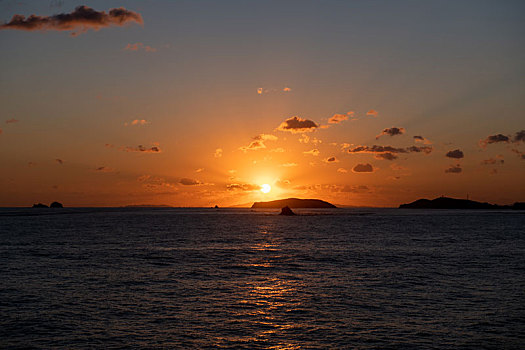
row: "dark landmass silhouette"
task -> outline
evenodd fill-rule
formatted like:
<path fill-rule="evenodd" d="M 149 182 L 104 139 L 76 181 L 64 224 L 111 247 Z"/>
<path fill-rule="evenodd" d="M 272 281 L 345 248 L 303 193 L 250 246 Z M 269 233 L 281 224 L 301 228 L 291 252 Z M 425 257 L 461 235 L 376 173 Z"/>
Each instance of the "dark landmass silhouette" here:
<path fill-rule="evenodd" d="M 465 199 L 458 199 L 446 197 L 440 197 L 432 200 L 426 199 L 419 199 L 413 202 L 406 204 L 401 204 L 398 208 L 409 209 L 506 209 L 525 210 L 525 202 L 517 202 L 512 205 L 500 205 L 474 201 Z"/>
<path fill-rule="evenodd" d="M 328 202 L 317 199 L 306 199 L 290 198 L 265 202 L 255 202 L 250 208 L 281 208 L 285 207 L 294 208 L 337 208 L 336 206 Z"/>
<path fill-rule="evenodd" d="M 286 206 L 282 208 L 281 211 L 279 215 L 290 216 L 292 216 L 297 215 L 287 206 Z"/>
<path fill-rule="evenodd" d="M 53 202 L 50 204 L 50 208 L 63 208 L 63 204 L 59 202 L 55 202 L 57 201 Z"/>
<path fill-rule="evenodd" d="M 50 208 L 47 205 L 40 203 L 36 204 L 33 204 L 32 208 Z"/>

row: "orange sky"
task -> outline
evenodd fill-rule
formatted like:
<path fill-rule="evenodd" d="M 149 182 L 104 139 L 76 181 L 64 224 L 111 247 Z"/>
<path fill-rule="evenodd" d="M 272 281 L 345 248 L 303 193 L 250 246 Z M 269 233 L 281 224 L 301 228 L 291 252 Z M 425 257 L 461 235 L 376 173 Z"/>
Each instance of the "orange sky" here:
<path fill-rule="evenodd" d="M 29 206 L 37 202 L 61 201 L 67 206 L 116 206 L 134 204 L 164 204 L 176 206 L 228 206 L 289 197 L 318 198 L 340 205 L 367 206 L 394 206 L 423 197 L 432 198 L 442 195 L 504 204 L 525 200 L 525 138 L 523 82 L 524 65 L 522 4 L 511 2 L 493 7 L 430 3 L 413 7 L 402 1 L 395 9 L 387 2 L 374 9 L 370 4 L 306 3 L 301 11 L 272 2 L 242 6 L 237 2 L 189 4 L 126 2 L 124 11 L 110 11 L 123 5 L 114 1 L 91 1 L 82 10 L 66 4 L 56 8 L 35 1 L 24 4 L 0 3 L 2 48 L 0 90 L 0 206 Z M 103 13 L 104 22 L 90 23 L 77 19 L 92 8 Z M 35 28 L 23 21 L 32 13 L 46 18 Z M 52 19 L 55 13 L 70 13 L 76 19 L 66 23 Z M 428 13 L 435 6 L 434 16 L 424 21 L 408 21 Z M 489 13 L 494 24 L 489 31 L 484 24 Z M 272 187 L 268 194 L 259 190 L 264 183 Z M 402 17 L 394 21 L 392 11 Z"/>

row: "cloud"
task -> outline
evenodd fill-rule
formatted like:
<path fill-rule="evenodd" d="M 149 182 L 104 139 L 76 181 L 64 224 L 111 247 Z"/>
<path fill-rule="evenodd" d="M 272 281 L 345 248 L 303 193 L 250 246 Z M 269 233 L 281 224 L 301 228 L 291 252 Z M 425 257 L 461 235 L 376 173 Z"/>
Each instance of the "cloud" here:
<path fill-rule="evenodd" d="M 222 148 L 217 148 L 214 153 L 214 157 L 217 158 L 221 158 L 223 154 L 223 152 Z"/>
<path fill-rule="evenodd" d="M 5 123 L 7 124 L 14 123 L 18 123 L 19 121 L 19 120 L 12 118 L 13 119 L 6 120 Z"/>
<path fill-rule="evenodd" d="M 364 185 L 345 185 L 341 190 L 341 192 L 352 193 L 356 193 L 371 192 L 368 186 Z"/>
<path fill-rule="evenodd" d="M 386 152 L 384 153 L 379 153 L 374 156 L 376 159 L 391 160 L 389 161 L 397 159 L 399 157 L 395 154 L 390 152 Z"/>
<path fill-rule="evenodd" d="M 400 165 L 396 164 L 391 164 L 390 167 L 391 169 L 397 171 L 406 170 L 408 169 Z"/>
<path fill-rule="evenodd" d="M 240 147 L 239 149 L 245 152 L 249 150 L 253 150 L 264 149 L 266 148 L 264 141 L 275 141 L 278 139 L 276 136 L 269 134 L 261 134 L 254 137 L 253 136 L 253 141 L 247 146 Z"/>
<path fill-rule="evenodd" d="M 497 143 L 501 142 L 508 143 L 510 142 L 510 137 L 502 134 L 497 134 L 495 135 L 491 135 L 489 136 L 485 139 L 480 141 L 479 143 L 481 147 L 485 147 L 489 144 Z"/>
<path fill-rule="evenodd" d="M 419 136 L 413 136 L 414 141 L 420 143 L 428 144 L 432 144 L 432 142 L 431 141 L 427 139 L 422 136 L 418 135 Z"/>
<path fill-rule="evenodd" d="M 504 164 L 504 159 L 497 157 L 499 158 L 490 158 L 482 161 L 481 164 L 484 165 L 489 165 Z"/>
<path fill-rule="evenodd" d="M 317 149 L 311 149 L 313 150 L 303 152 L 303 154 L 315 156 L 318 156 L 320 153 L 321 152 Z"/>
<path fill-rule="evenodd" d="M 129 51 L 138 51 L 142 50 L 146 52 L 155 52 L 158 50 L 157 49 L 147 45 L 142 44 L 144 43 L 138 42 L 133 44 L 129 43 L 124 49 L 124 50 Z"/>
<path fill-rule="evenodd" d="M 105 145 L 106 148 L 114 148 L 115 146 L 113 144 L 107 143 Z"/>
<path fill-rule="evenodd" d="M 332 156 L 332 157 L 327 158 L 324 160 L 323 161 L 327 163 L 338 163 L 339 161 L 336 157 Z"/>
<path fill-rule="evenodd" d="M 270 152 L 282 153 L 286 151 L 282 148 L 274 148 L 276 149 L 271 149 Z"/>
<path fill-rule="evenodd" d="M 374 146 L 358 146 L 348 150 L 349 153 L 388 153 L 386 152 L 393 153 L 418 153 L 422 152 L 428 154 L 432 152 L 433 148 L 430 146 L 412 146 L 405 148 L 398 148 L 390 146 L 372 145 Z"/>
<path fill-rule="evenodd" d="M 346 120 L 348 120 L 349 116 L 344 114 L 334 114 L 328 121 L 329 124 L 337 124 Z"/>
<path fill-rule="evenodd" d="M 444 171 L 446 172 L 444 173 L 461 173 L 462 171 L 462 169 L 460 165 L 458 164 L 456 165 L 452 165 Z"/>
<path fill-rule="evenodd" d="M 136 119 L 129 123 L 127 122 L 123 124 L 126 126 L 130 126 L 128 125 L 135 126 L 143 126 L 151 123 L 144 119 Z"/>
<path fill-rule="evenodd" d="M 458 159 L 464 158 L 464 155 L 462 151 L 458 149 L 454 150 L 453 150 L 446 153 L 446 157 Z"/>
<path fill-rule="evenodd" d="M 141 183 L 144 188 L 151 191 L 164 191 L 168 190 L 171 194 L 172 193 L 177 191 L 177 183 L 170 182 L 163 178 L 155 176 L 147 175 L 142 175 L 137 178 L 137 181 Z"/>
<path fill-rule="evenodd" d="M 143 146 L 143 145 L 139 145 L 136 147 L 132 147 L 128 146 L 120 149 L 126 152 L 130 152 L 149 153 L 160 153 L 162 152 L 160 148 L 157 146 L 153 146 L 149 148 Z"/>
<path fill-rule="evenodd" d="M 525 142 L 525 130 L 523 130 L 516 132 L 513 142 Z"/>
<path fill-rule="evenodd" d="M 523 160 L 525 160 L 525 152 L 522 152 L 517 149 L 512 149 L 511 151 L 517 154 L 518 154 L 519 157 Z"/>
<path fill-rule="evenodd" d="M 183 178 L 178 182 L 181 184 L 187 186 L 191 186 L 200 185 L 203 183 L 199 181 L 199 180 L 187 178 Z"/>
<path fill-rule="evenodd" d="M 355 173 L 374 172 L 375 169 L 376 170 L 371 164 L 365 163 L 367 164 L 358 164 L 351 170 Z"/>
<path fill-rule="evenodd" d="M 285 163 L 280 166 L 285 167 L 295 167 L 299 165 L 296 163 Z"/>
<path fill-rule="evenodd" d="M 285 121 L 280 124 L 277 130 L 282 131 L 286 131 L 294 133 L 309 132 L 313 131 L 320 126 L 312 121 L 307 119 L 303 119 L 297 116 L 295 116 L 285 120 Z"/>
<path fill-rule="evenodd" d="M 387 128 L 383 130 L 380 134 L 376 136 L 376 139 L 379 139 L 381 136 L 386 135 L 392 136 L 404 134 L 405 130 L 404 128 L 393 127 L 391 128 Z"/>
<path fill-rule="evenodd" d="M 342 173 L 347 173 L 348 171 L 346 169 L 342 168 L 338 168 L 337 171 L 337 172 Z"/>
<path fill-rule="evenodd" d="M 64 161 L 61 159 L 57 159 L 59 158 L 55 159 L 55 160 L 58 164 L 63 165 Z"/>
<path fill-rule="evenodd" d="M 292 89 L 288 87 L 284 87 L 283 90 L 285 92 L 290 92 Z"/>
<path fill-rule="evenodd" d="M 26 18 L 24 15 L 15 14 L 9 22 L 0 25 L 0 29 L 9 29 L 31 31 L 41 30 L 44 31 L 50 30 L 65 31 L 70 31 L 77 30 L 81 32 L 85 32 L 90 29 L 97 30 L 105 27 L 116 26 L 121 26 L 134 22 L 139 24 L 143 24 L 143 20 L 140 14 L 126 9 L 122 7 L 110 9 L 107 14 L 105 11 L 97 11 L 89 7 L 83 5 L 75 8 L 74 12 L 58 14 L 51 16 L 41 16 L 33 14 Z M 77 35 L 74 31 L 71 35 Z"/>
<path fill-rule="evenodd" d="M 256 191 L 261 189 L 262 188 L 258 185 L 250 184 L 240 184 L 234 183 L 232 184 L 228 184 L 226 187 L 228 191 L 245 191 L 247 192 L 252 191 Z"/>
<path fill-rule="evenodd" d="M 200 173 L 200 172 L 204 171 L 204 168 L 199 168 L 195 170 L 196 173 Z"/>
<path fill-rule="evenodd" d="M 264 90 L 263 92 L 263 88 L 257 88 L 257 94 L 261 95 L 262 93 L 263 95 Z"/>
<path fill-rule="evenodd" d="M 100 172 L 105 173 L 113 172 L 115 169 L 109 167 L 101 166 L 102 167 L 98 167 L 94 169 L 96 172 Z"/>
<path fill-rule="evenodd" d="M 366 114 L 366 116 L 377 117 L 378 113 L 376 110 L 370 109 L 372 110 L 369 110 Z"/>

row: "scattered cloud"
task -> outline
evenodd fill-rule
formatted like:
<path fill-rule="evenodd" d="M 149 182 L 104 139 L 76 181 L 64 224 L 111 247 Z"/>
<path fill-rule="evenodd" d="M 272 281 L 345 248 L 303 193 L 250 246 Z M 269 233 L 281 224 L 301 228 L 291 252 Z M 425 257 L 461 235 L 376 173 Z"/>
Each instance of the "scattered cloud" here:
<path fill-rule="evenodd" d="M 17 123 L 20 121 L 18 120 L 13 118 L 5 121 L 6 124 Z"/>
<path fill-rule="evenodd" d="M 315 156 L 318 156 L 320 153 L 321 152 L 317 149 L 311 149 L 313 150 L 303 152 L 303 154 Z"/>
<path fill-rule="evenodd" d="M 445 173 L 460 173 L 462 172 L 462 168 L 461 168 L 460 164 L 456 164 L 458 165 L 451 165 L 449 168 L 445 169 Z"/>
<path fill-rule="evenodd" d="M 124 47 L 124 50 L 129 51 L 138 51 L 142 50 L 146 52 L 155 52 L 158 50 L 148 45 L 146 45 L 142 44 L 144 43 L 138 42 L 133 44 L 130 43 L 125 46 L 127 47 Z"/>
<path fill-rule="evenodd" d="M 391 164 L 390 167 L 392 170 L 398 171 L 407 170 L 407 168 L 397 164 Z"/>
<path fill-rule="evenodd" d="M 510 137 L 502 134 L 497 134 L 495 135 L 491 135 L 489 136 L 485 139 L 480 141 L 479 143 L 481 147 L 485 147 L 489 144 L 497 143 L 501 142 L 508 143 L 510 142 Z"/>
<path fill-rule="evenodd" d="M 349 193 L 362 193 L 371 192 L 369 187 L 365 185 L 346 185 L 339 191 Z"/>
<path fill-rule="evenodd" d="M 214 153 L 214 157 L 217 158 L 221 158 L 223 154 L 223 149 L 221 148 L 217 148 Z"/>
<path fill-rule="evenodd" d="M 55 159 L 55 160 L 58 164 L 63 165 L 64 161 L 61 159 L 57 159 L 59 158 Z"/>
<path fill-rule="evenodd" d="M 503 156 L 499 155 L 498 154 L 497 158 L 492 158 L 486 159 L 481 162 L 482 165 L 495 165 L 499 164 L 500 165 L 504 164 L 504 161 Z"/>
<path fill-rule="evenodd" d="M 252 184 L 242 184 L 234 183 L 232 184 L 228 184 L 226 187 L 228 191 L 245 191 L 247 192 L 260 190 L 262 188 L 258 185 Z"/>
<path fill-rule="evenodd" d="M 305 144 L 309 142 L 310 138 L 308 135 L 304 134 L 303 133 L 299 139 L 300 144 L 301 143 L 305 143 Z"/>
<path fill-rule="evenodd" d="M 199 168 L 195 170 L 196 173 L 200 173 L 200 172 L 204 171 L 204 168 Z"/>
<path fill-rule="evenodd" d="M 150 191 L 156 191 L 154 192 L 163 191 L 167 191 L 172 193 L 177 191 L 177 183 L 172 182 L 168 181 L 164 178 L 155 176 L 147 175 L 142 175 L 137 178 L 137 181 L 141 183 L 142 187 Z"/>
<path fill-rule="evenodd" d="M 511 151 L 517 154 L 518 154 L 519 157 L 523 160 L 525 160 L 525 152 L 522 152 L 517 149 L 512 149 Z"/>
<path fill-rule="evenodd" d="M 346 114 L 334 114 L 328 121 L 329 124 L 337 124 L 347 120 L 350 118 L 352 118 L 356 112 L 350 111 Z"/>
<path fill-rule="evenodd" d="M 191 186 L 200 185 L 203 183 L 199 181 L 199 180 L 187 178 L 183 178 L 178 182 L 181 184 L 187 186 Z"/>
<path fill-rule="evenodd" d="M 446 157 L 458 159 L 464 158 L 464 155 L 462 151 L 458 149 L 454 150 L 453 150 L 446 153 Z"/>
<path fill-rule="evenodd" d="M 282 131 L 286 131 L 294 133 L 310 132 L 315 130 L 319 125 L 312 121 L 307 119 L 303 119 L 297 116 L 295 116 L 285 120 L 285 121 L 280 124 L 277 130 Z"/>
<path fill-rule="evenodd" d="M 280 166 L 285 167 L 295 167 L 299 165 L 296 163 L 285 163 Z"/>
<path fill-rule="evenodd" d="M 264 91 L 263 88 L 257 88 L 257 94 L 261 95 L 261 93 L 262 95 Z"/>
<path fill-rule="evenodd" d="M 413 136 L 414 141 L 420 143 L 428 144 L 432 144 L 432 142 L 431 141 L 427 139 L 422 136 L 418 135 L 419 136 Z"/>
<path fill-rule="evenodd" d="M 276 149 L 271 149 L 270 152 L 282 153 L 285 152 L 285 149 L 281 148 L 274 148 Z"/>
<path fill-rule="evenodd" d="M 418 153 L 422 152 L 427 154 L 431 153 L 433 149 L 432 146 L 412 146 L 404 148 L 398 148 L 390 146 L 372 145 L 374 146 L 359 146 L 352 148 L 347 151 L 350 153 L 388 153 L 386 152 L 393 153 Z"/>
<path fill-rule="evenodd" d="M 33 14 L 26 18 L 24 15 L 15 14 L 9 22 L 0 25 L 0 29 L 9 29 L 31 31 L 35 31 L 39 30 L 44 31 L 50 30 L 65 31 L 73 31 L 85 32 L 90 29 L 94 30 L 98 30 L 105 27 L 116 26 L 122 26 L 134 22 L 139 24 L 143 24 L 143 20 L 140 14 L 126 9 L 122 7 L 110 9 L 107 13 L 104 11 L 97 11 L 89 7 L 83 5 L 75 8 L 74 12 L 68 13 L 63 13 L 50 16 L 41 16 Z M 72 32 L 73 37 L 78 34 L 76 32 Z"/>
<path fill-rule="evenodd" d="M 390 152 L 387 152 L 383 153 L 379 153 L 374 156 L 376 159 L 389 160 L 391 161 L 396 159 L 399 157 L 395 154 Z"/>
<path fill-rule="evenodd" d="M 290 92 L 292 89 L 288 87 L 284 87 L 283 90 L 285 92 Z"/>
<path fill-rule="evenodd" d="M 327 163 L 338 163 L 339 161 L 336 157 L 332 156 L 333 157 L 329 157 L 324 160 L 323 161 Z"/>
<path fill-rule="evenodd" d="M 124 125 L 127 126 L 142 126 L 150 124 L 151 123 L 144 119 L 136 119 L 132 121 L 128 123 L 129 122 L 125 122 Z"/>
<path fill-rule="evenodd" d="M 162 152 L 160 148 L 158 146 L 146 147 L 142 146 L 144 145 L 139 145 L 135 147 L 133 147 L 127 146 L 120 149 L 126 152 L 130 152 L 149 153 L 160 153 Z"/>
<path fill-rule="evenodd" d="M 253 136 L 253 141 L 247 146 L 240 147 L 239 149 L 245 152 L 249 150 L 253 150 L 264 149 L 266 148 L 265 141 L 275 141 L 278 139 L 276 136 L 269 134 L 261 134 L 254 137 Z"/>
<path fill-rule="evenodd" d="M 393 127 L 391 128 L 387 128 L 383 130 L 380 134 L 376 136 L 376 139 L 378 139 L 382 136 L 385 135 L 392 136 L 404 134 L 405 130 L 404 128 Z"/>
<path fill-rule="evenodd" d="M 346 169 L 342 168 L 338 168 L 337 171 L 337 172 L 342 173 L 347 173 L 348 171 Z"/>
<path fill-rule="evenodd" d="M 513 142 L 525 142 L 525 130 L 523 130 L 516 132 Z"/>
<path fill-rule="evenodd" d="M 378 113 L 378 111 L 372 109 L 370 110 L 366 113 L 366 116 L 375 117 L 377 117 Z"/>
<path fill-rule="evenodd" d="M 106 143 L 105 146 L 107 148 L 114 148 L 115 147 L 114 144 Z"/>
<path fill-rule="evenodd" d="M 354 166 L 355 167 L 351 170 L 355 173 L 363 173 L 373 172 L 376 170 L 371 164 L 365 163 L 367 164 L 361 164 L 361 163 Z"/>
<path fill-rule="evenodd" d="M 97 172 L 105 173 L 114 172 L 115 169 L 109 167 L 103 166 L 99 167 L 98 167 L 94 169 Z"/>

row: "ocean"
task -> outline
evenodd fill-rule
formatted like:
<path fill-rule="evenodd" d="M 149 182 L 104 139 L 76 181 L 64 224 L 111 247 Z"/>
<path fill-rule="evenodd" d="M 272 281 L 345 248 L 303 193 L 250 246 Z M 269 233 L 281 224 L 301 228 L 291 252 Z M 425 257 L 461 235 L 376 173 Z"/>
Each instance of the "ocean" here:
<path fill-rule="evenodd" d="M 221 348 L 260 349 L 523 349 L 525 344 L 525 211 L 372 209 L 352 209 L 296 210 L 300 215 L 293 217 L 278 216 L 278 210 L 226 209 L 114 208 L 15 209 L 1 208 L 0 213 L 0 348 L 81 349 L 92 348 L 211 349 Z"/>

